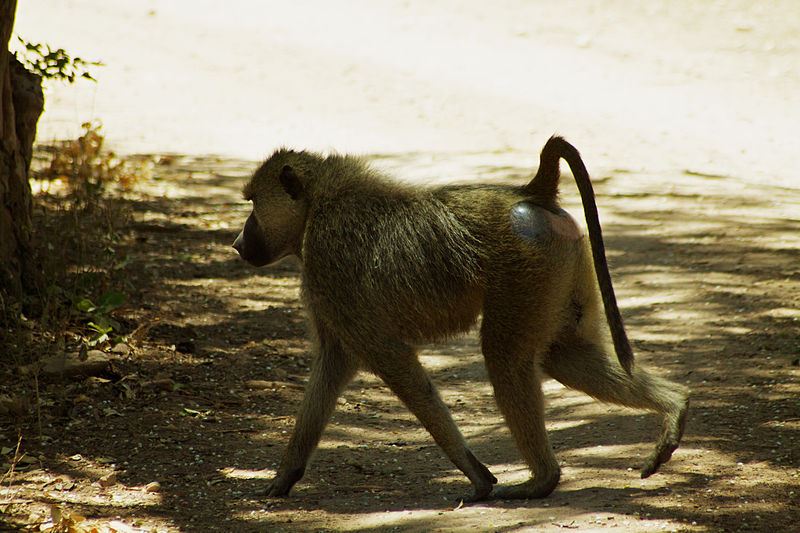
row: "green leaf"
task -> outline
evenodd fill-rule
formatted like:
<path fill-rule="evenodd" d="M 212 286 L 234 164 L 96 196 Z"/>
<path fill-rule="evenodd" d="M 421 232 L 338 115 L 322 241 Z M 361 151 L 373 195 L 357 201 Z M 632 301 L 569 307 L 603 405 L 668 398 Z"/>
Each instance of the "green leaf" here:
<path fill-rule="evenodd" d="M 86 313 L 90 313 L 96 309 L 95 304 L 89 300 L 85 298 L 79 299 L 75 302 L 75 307 L 80 311 Z"/>
<path fill-rule="evenodd" d="M 106 292 L 99 297 L 97 301 L 97 307 L 102 308 L 105 313 L 116 309 L 123 305 L 126 302 L 127 298 L 125 294 L 118 291 L 112 291 L 114 290 Z"/>
<path fill-rule="evenodd" d="M 101 316 L 97 318 L 97 322 L 89 322 L 87 325 L 89 328 L 101 334 L 106 334 L 112 331 L 113 329 L 112 325 L 108 323 L 110 319 Z"/>
<path fill-rule="evenodd" d="M 87 344 L 92 347 L 96 346 L 98 344 L 102 344 L 108 340 L 108 335 L 104 333 L 97 333 L 91 337 Z"/>

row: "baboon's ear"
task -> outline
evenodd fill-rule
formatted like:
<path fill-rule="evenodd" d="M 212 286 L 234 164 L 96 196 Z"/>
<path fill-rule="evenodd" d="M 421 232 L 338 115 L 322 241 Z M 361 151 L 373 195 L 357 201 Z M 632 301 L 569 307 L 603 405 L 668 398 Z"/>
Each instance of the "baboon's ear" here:
<path fill-rule="evenodd" d="M 293 200 L 297 200 L 303 191 L 302 183 L 292 167 L 288 165 L 285 165 L 280 172 L 279 180 L 283 188 Z"/>

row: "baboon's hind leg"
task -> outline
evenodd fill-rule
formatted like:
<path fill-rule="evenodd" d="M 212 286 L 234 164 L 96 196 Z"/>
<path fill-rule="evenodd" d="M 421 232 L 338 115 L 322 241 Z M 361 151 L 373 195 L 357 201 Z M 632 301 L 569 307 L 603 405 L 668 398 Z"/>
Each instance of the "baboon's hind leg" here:
<path fill-rule="evenodd" d="M 654 473 L 660 465 L 668 461 L 681 440 L 685 426 L 689 403 L 685 387 L 651 374 L 638 365 L 634 367 L 632 375 L 628 375 L 617 362 L 609 357 L 603 347 L 575 336 L 568 336 L 555 343 L 542 360 L 542 368 L 546 373 L 566 386 L 583 392 L 601 401 L 657 412 L 662 415 L 661 432 L 655 448 L 642 467 L 640 476 L 647 477 Z"/>
<path fill-rule="evenodd" d="M 531 470 L 532 476 L 528 481 L 514 485 L 497 487 L 492 496 L 504 499 L 525 499 L 546 497 L 555 489 L 560 478 L 560 468 L 547 435 L 544 417 L 544 399 L 538 370 L 534 363 L 534 353 L 522 348 L 513 334 L 502 334 L 502 325 L 493 325 L 491 318 L 485 316 L 482 328 L 482 348 L 489 377 L 493 387 L 495 399 L 507 423 L 519 452 Z"/>

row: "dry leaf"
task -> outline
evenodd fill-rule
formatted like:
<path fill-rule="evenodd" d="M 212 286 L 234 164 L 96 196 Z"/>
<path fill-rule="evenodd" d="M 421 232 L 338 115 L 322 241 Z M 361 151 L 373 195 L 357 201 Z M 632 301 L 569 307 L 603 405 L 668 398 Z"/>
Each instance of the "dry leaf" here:
<path fill-rule="evenodd" d="M 140 530 L 138 530 L 119 520 L 114 520 L 108 523 L 109 528 L 112 532 L 121 533 L 135 533 Z"/>

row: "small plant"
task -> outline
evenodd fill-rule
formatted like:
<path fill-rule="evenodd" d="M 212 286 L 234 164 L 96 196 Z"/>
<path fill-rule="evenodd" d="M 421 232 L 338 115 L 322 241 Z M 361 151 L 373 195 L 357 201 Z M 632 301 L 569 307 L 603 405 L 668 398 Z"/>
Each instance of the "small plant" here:
<path fill-rule="evenodd" d="M 70 57 L 63 48 L 52 49 L 50 45 L 39 43 L 35 44 L 25 40 L 18 36 L 18 41 L 25 47 L 25 52 L 18 59 L 28 71 L 38 75 L 47 80 L 54 80 L 72 84 L 78 79 L 82 78 L 97 82 L 89 72 L 88 66 L 103 66 L 102 62 L 88 62 L 78 57 Z"/>
<path fill-rule="evenodd" d="M 59 142 L 53 149 L 49 164 L 35 171 L 34 177 L 44 181 L 62 181 L 66 183 L 76 203 L 89 210 L 102 196 L 107 189 L 114 188 L 121 190 L 129 190 L 138 179 L 148 172 L 143 163 L 134 164 L 127 160 L 119 158 L 112 152 L 103 150 L 104 138 L 101 132 L 101 124 L 97 121 L 82 124 L 83 134 L 75 140 Z"/>
<path fill-rule="evenodd" d="M 120 323 L 110 317 L 110 313 L 122 306 L 127 300 L 126 294 L 113 290 L 105 292 L 94 302 L 86 298 L 77 297 L 73 298 L 73 308 L 75 314 L 87 321 L 87 325 L 92 333 L 85 341 L 86 346 L 93 347 L 100 345 L 110 340 L 112 332 L 120 332 Z"/>
<path fill-rule="evenodd" d="M 39 148 L 31 169 L 32 179 L 59 184 L 35 196 L 33 214 L 39 246 L 38 260 L 45 277 L 40 293 L 26 295 L 27 301 L 0 301 L 0 322 L 9 326 L 0 328 L 0 346 L 6 349 L 4 361 L 20 367 L 34 362 L 42 357 L 66 351 L 76 343 L 81 346 L 81 352 L 117 341 L 124 332 L 113 314 L 126 300 L 126 266 L 131 263 L 124 251 L 129 243 L 129 233 L 126 229 L 131 211 L 121 193 L 132 189 L 134 183 L 149 172 L 149 160 L 121 159 L 103 150 L 103 138 L 99 123 L 83 124 L 84 133 L 78 138 Z"/>

